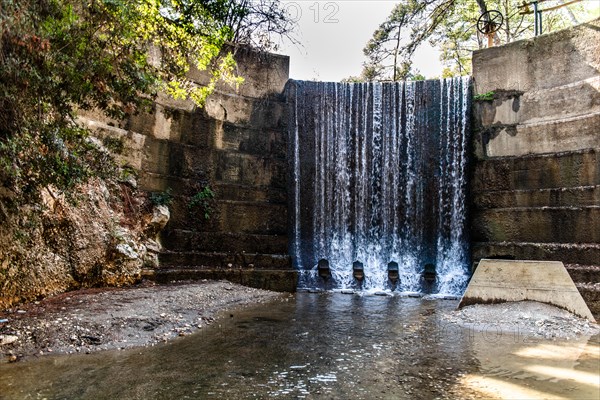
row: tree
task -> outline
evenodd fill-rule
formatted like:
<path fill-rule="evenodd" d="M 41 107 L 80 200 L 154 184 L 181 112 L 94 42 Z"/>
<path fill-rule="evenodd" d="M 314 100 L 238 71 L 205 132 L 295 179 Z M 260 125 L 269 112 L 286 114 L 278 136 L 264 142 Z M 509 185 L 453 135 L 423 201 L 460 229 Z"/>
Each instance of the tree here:
<path fill-rule="evenodd" d="M 111 169 L 110 156 L 98 149 L 88 138 L 88 132 L 76 122 L 77 110 L 99 109 L 117 120 L 147 107 L 160 90 L 178 98 L 190 98 L 200 105 L 220 79 L 236 86 L 241 80 L 235 74 L 235 63 L 231 53 L 223 50 L 225 44 L 236 40 L 250 44 L 256 36 L 285 32 L 289 27 L 281 17 L 268 12 L 277 8 L 278 1 L 260 1 L 262 8 L 246 0 L 0 0 L 0 172 L 0 187 L 10 188 L 12 196 L 24 200 L 35 200 L 40 187 L 51 186 L 64 192 L 94 174 L 107 174 Z M 196 86 L 186 78 L 190 63 L 194 63 L 200 70 L 211 70 L 211 79 L 207 86 Z"/>
<path fill-rule="evenodd" d="M 377 29 L 363 50 L 367 60 L 364 64 L 363 77 L 368 80 L 401 80 L 411 77 L 412 69 L 412 57 L 417 48 L 427 41 L 441 50 L 441 60 L 446 66 L 444 76 L 464 75 L 470 73 L 470 56 L 472 51 L 484 47 L 488 42 L 476 29 L 477 20 L 486 10 L 498 10 L 504 15 L 504 22 L 494 39 L 495 44 L 502 44 L 528 37 L 533 35 L 533 14 L 522 15 L 518 6 L 523 2 L 518 0 L 402 0 L 392 11 L 390 15 Z M 578 5 L 573 5 L 556 12 L 544 14 L 545 31 L 550 31 L 570 25 L 574 15 L 581 14 L 582 8 Z"/>

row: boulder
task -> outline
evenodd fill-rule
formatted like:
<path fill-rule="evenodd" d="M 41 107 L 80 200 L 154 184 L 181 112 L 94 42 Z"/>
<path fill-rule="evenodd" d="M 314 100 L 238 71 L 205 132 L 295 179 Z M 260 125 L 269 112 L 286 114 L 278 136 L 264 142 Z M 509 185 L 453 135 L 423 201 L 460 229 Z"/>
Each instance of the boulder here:
<path fill-rule="evenodd" d="M 170 218 L 170 213 L 168 207 L 164 205 L 158 205 L 153 208 L 153 213 L 152 218 L 148 224 L 147 230 L 149 236 L 155 235 L 154 236 L 164 228 L 168 222 Z"/>

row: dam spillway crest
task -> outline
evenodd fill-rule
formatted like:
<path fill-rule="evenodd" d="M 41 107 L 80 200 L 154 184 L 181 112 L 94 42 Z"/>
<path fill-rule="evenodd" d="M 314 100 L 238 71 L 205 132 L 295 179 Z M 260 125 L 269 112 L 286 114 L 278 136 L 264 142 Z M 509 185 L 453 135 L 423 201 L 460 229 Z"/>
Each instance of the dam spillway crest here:
<path fill-rule="evenodd" d="M 438 80 L 386 83 L 332 83 L 305 81 L 290 81 L 286 89 L 289 111 L 289 130 L 291 249 L 296 268 L 300 270 L 300 288 L 384 290 L 452 295 L 462 294 L 469 277 L 469 251 L 466 233 L 466 175 L 468 156 L 471 79 L 466 77 Z"/>

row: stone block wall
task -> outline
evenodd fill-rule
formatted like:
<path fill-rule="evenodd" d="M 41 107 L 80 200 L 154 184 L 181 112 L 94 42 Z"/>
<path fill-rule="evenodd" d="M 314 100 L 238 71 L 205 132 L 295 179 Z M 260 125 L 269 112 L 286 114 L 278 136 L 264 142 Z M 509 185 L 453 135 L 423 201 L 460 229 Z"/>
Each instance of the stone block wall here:
<path fill-rule="evenodd" d="M 287 120 L 283 90 L 288 79 L 289 57 L 238 48 L 235 53 L 239 73 L 246 81 L 237 89 L 220 84 L 201 109 L 190 102 L 174 100 L 166 96 L 159 96 L 150 112 L 133 116 L 125 121 L 110 121 L 90 113 L 82 117 L 101 139 L 105 137 L 120 138 L 125 146 L 120 161 L 136 169 L 140 188 L 149 192 L 171 191 L 175 199 L 170 207 L 171 219 L 162 237 L 163 251 L 160 268 L 146 273 L 158 280 L 182 278 L 225 277 L 264 288 L 294 290 L 296 277 L 287 254 L 287 207 L 286 178 Z M 194 205 L 193 197 L 207 187 L 215 193 L 214 199 L 206 199 L 205 204 Z M 192 69 L 189 77 L 200 85 L 207 82 L 206 73 Z M 206 211 L 210 214 L 208 220 L 204 215 Z"/>
<path fill-rule="evenodd" d="M 597 314 L 600 310 L 600 46 L 600 19 L 570 29 L 476 52 L 473 56 L 473 70 L 476 99 L 474 106 L 475 129 L 474 142 L 475 162 L 471 186 L 473 259 L 498 258 L 555 260 L 564 261 L 580 289 Z"/>

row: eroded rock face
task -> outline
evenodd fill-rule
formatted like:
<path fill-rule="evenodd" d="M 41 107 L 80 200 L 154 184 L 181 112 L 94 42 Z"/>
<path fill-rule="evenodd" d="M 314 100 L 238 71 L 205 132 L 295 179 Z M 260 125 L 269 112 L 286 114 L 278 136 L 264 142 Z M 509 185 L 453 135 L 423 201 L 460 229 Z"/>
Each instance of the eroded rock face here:
<path fill-rule="evenodd" d="M 152 213 L 152 218 L 149 223 L 147 227 L 148 236 L 154 235 L 155 236 L 165 227 L 168 222 L 170 218 L 170 212 L 167 206 L 163 205 L 154 206 Z"/>
<path fill-rule="evenodd" d="M 128 189 L 116 184 L 110 186 L 101 181 L 93 181 L 80 187 L 75 205 L 54 193 L 45 193 L 42 197 L 42 204 L 37 206 L 18 207 L 0 216 L 0 309 L 25 301 L 29 301 L 75 288 L 94 286 L 119 286 L 134 283 L 140 279 L 142 266 L 152 264 L 161 247 L 155 240 L 156 236 L 168 221 L 169 210 L 164 206 L 147 216 L 143 215 L 143 200 Z M 126 197 L 123 190 L 129 190 Z M 128 202 L 125 207 L 124 196 Z"/>

